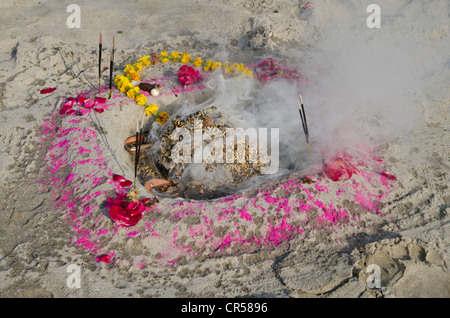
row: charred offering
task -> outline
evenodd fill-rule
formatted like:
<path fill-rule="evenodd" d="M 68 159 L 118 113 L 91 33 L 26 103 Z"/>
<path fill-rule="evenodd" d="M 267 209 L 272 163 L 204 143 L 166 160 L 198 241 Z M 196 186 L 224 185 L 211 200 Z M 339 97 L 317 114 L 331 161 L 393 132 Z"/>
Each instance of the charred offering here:
<path fill-rule="evenodd" d="M 139 170 L 139 178 L 145 182 L 152 178 L 169 181 L 157 189 L 152 185 L 148 184 L 147 190 L 156 195 L 165 196 L 164 192 L 175 195 L 179 195 L 192 199 L 210 199 L 230 194 L 242 189 L 249 180 L 260 175 L 265 174 L 268 167 L 275 160 L 267 154 L 267 149 L 257 144 L 258 136 L 250 130 L 234 129 L 226 117 L 217 107 L 213 106 L 184 116 L 178 115 L 161 128 L 156 138 L 148 138 L 153 145 L 149 150 L 143 153 Z"/>

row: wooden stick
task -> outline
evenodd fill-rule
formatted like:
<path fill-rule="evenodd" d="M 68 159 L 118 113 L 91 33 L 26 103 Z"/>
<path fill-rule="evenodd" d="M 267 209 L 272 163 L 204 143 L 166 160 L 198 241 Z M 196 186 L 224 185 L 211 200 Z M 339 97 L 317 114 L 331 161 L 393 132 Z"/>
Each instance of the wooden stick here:
<path fill-rule="evenodd" d="M 98 84 L 99 94 L 101 90 L 101 73 L 102 55 L 102 33 L 100 33 L 99 46 L 99 57 L 98 74 Z"/>

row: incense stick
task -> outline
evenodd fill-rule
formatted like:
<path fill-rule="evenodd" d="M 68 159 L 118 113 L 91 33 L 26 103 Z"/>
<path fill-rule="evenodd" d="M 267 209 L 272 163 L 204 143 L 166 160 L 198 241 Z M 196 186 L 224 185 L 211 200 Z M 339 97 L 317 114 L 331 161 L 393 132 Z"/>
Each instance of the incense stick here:
<path fill-rule="evenodd" d="M 115 37 L 113 37 L 113 49 L 111 54 L 110 67 L 110 75 L 109 92 L 109 99 L 111 99 L 112 93 L 112 85 L 113 79 L 112 81 L 113 75 L 114 58 L 115 48 Z"/>
<path fill-rule="evenodd" d="M 142 142 L 143 144 L 143 127 L 145 115 L 145 111 L 142 119 L 140 129 L 139 126 L 139 121 L 137 120 L 136 140 L 135 153 L 135 175 L 134 186 L 136 189 L 137 173 L 137 169 L 140 157 L 141 147 Z"/>
<path fill-rule="evenodd" d="M 136 139 L 135 154 L 134 159 L 135 157 L 135 173 L 134 184 L 134 188 L 136 188 L 137 173 L 138 159 L 139 161 L 138 154 L 138 150 L 137 152 L 138 145 L 137 143 L 139 139 L 139 133 L 137 130 L 136 135 Z"/>
<path fill-rule="evenodd" d="M 114 57 L 113 53 L 111 53 L 110 62 L 110 76 L 109 91 L 109 95 L 108 99 L 111 99 L 112 93 L 112 81 L 113 71 Z"/>
<path fill-rule="evenodd" d="M 101 71 L 102 53 L 102 33 L 100 33 L 99 46 L 99 57 L 98 74 L 98 84 L 99 94 L 101 90 Z"/>
<path fill-rule="evenodd" d="M 309 137 L 309 132 L 307 123 L 306 114 L 304 108 L 303 101 L 301 95 L 299 94 L 300 103 L 298 102 L 297 102 L 301 119 L 302 120 L 302 124 L 306 139 L 309 153 L 311 153 Z"/>
<path fill-rule="evenodd" d="M 135 151 L 135 157 L 134 155 L 135 162 L 135 175 L 134 184 L 134 188 L 136 188 L 137 172 L 137 168 L 139 159 L 138 152 L 139 134 L 139 125 L 138 120 L 137 118 L 136 136 Z"/>

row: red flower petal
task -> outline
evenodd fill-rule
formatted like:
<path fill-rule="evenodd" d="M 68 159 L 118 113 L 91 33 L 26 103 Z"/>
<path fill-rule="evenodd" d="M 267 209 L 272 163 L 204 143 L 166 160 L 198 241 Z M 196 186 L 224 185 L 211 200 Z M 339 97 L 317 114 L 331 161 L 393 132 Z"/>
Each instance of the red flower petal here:
<path fill-rule="evenodd" d="M 132 184 L 133 183 L 122 176 L 115 174 L 113 174 L 113 181 L 119 182 L 119 184 L 120 186 L 125 188 L 131 186 Z"/>
<path fill-rule="evenodd" d="M 390 180 L 397 181 L 397 178 L 391 174 L 385 172 L 381 172 L 381 175 L 385 177 Z"/>
<path fill-rule="evenodd" d="M 124 208 L 118 205 L 112 205 L 109 211 L 109 214 L 111 218 L 114 222 L 120 226 L 128 227 L 136 225 L 142 217 L 142 213 L 132 215 Z"/>
<path fill-rule="evenodd" d="M 126 188 L 132 185 L 132 182 L 128 180 L 126 180 L 121 182 L 120 181 L 120 186 L 124 187 L 125 188 Z"/>
<path fill-rule="evenodd" d="M 359 172 L 356 168 L 351 162 L 352 158 L 349 154 L 344 152 L 344 153 L 339 154 L 335 157 L 328 160 L 324 165 L 323 170 L 326 176 L 333 181 L 338 181 L 347 180 L 351 178 L 353 174 Z"/>
<path fill-rule="evenodd" d="M 203 79 L 199 74 L 198 70 L 190 66 L 183 65 L 178 71 L 177 73 L 178 79 L 180 83 L 181 84 L 185 86 L 201 81 Z"/>
<path fill-rule="evenodd" d="M 56 87 L 52 87 L 54 88 L 49 88 L 43 89 L 39 92 L 42 94 L 46 94 L 51 93 L 56 90 Z"/>
<path fill-rule="evenodd" d="M 124 177 L 117 174 L 113 174 L 113 181 L 120 181 L 118 182 L 126 180 L 126 178 L 124 178 Z"/>
<path fill-rule="evenodd" d="M 95 103 L 95 100 L 90 99 L 86 99 L 83 104 L 84 107 L 88 109 L 90 109 L 90 108 L 94 107 Z"/>
<path fill-rule="evenodd" d="M 96 262 L 98 262 L 109 263 L 114 255 L 114 253 L 109 253 L 111 254 L 106 254 L 100 255 L 96 257 Z"/>
<path fill-rule="evenodd" d="M 66 105 L 64 105 L 61 109 L 59 113 L 62 115 L 73 113 L 75 111 L 72 108 L 72 106 Z"/>
<path fill-rule="evenodd" d="M 103 113 L 104 111 L 104 109 L 102 108 L 94 108 L 94 110 L 98 113 Z"/>
<path fill-rule="evenodd" d="M 95 101 L 102 104 L 106 102 L 107 100 L 106 98 L 102 97 L 97 97 L 96 96 Z"/>

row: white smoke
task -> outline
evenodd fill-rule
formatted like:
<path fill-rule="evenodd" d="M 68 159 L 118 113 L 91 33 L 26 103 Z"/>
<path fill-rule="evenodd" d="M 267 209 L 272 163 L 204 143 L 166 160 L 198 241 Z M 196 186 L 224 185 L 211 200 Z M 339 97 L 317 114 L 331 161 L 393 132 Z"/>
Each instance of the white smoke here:
<path fill-rule="evenodd" d="M 405 139 L 420 123 L 419 103 L 425 88 L 425 80 L 442 66 L 429 58 L 433 56 L 432 49 L 415 40 L 416 34 L 409 29 L 409 23 L 414 23 L 421 16 L 419 11 L 402 12 L 402 7 L 389 1 L 381 1 L 382 19 L 381 29 L 369 29 L 366 24 L 368 14 L 366 10 L 367 4 L 357 1 L 348 2 L 324 1 L 314 3 L 307 19 L 315 28 L 314 36 L 308 43 L 293 50 L 288 50 L 289 58 L 298 61 L 292 67 L 300 70 L 308 81 L 299 87 L 294 83 L 284 80 L 273 81 L 263 86 L 242 78 L 225 78 L 221 75 L 213 76 L 206 84 L 213 94 L 203 103 L 187 103 L 178 109 L 177 113 L 184 115 L 212 106 L 217 106 L 219 112 L 226 114 L 231 127 L 242 128 L 279 128 L 279 174 L 265 176 L 263 180 L 306 168 L 311 164 L 320 163 L 323 155 L 332 154 L 339 150 L 355 152 L 360 144 L 372 149 L 394 141 Z M 299 92 L 302 94 L 310 133 L 312 154 L 308 154 L 306 142 L 297 105 Z M 198 179 L 210 180 L 210 176 L 203 176 L 200 169 L 187 167 L 186 171 Z M 284 57 L 274 57 L 280 61 Z"/>
<path fill-rule="evenodd" d="M 369 29 L 366 22 L 370 14 L 365 11 L 370 1 L 322 1 L 313 3 L 307 22 L 315 27 L 314 37 L 305 49 L 296 49 L 288 53 L 297 56 L 298 64 L 308 81 L 302 88 L 302 92 L 309 121 L 313 149 L 332 152 L 338 149 L 353 150 L 358 144 L 364 144 L 372 148 L 400 140 L 406 141 L 410 133 L 421 125 L 420 103 L 429 85 L 428 80 L 442 71 L 443 66 L 436 51 L 440 46 L 437 35 L 447 27 L 430 23 L 431 17 L 423 17 L 429 12 L 440 12 L 431 6 L 440 6 L 435 2 L 426 2 L 421 5 L 405 1 L 376 1 L 381 9 L 381 28 Z"/>

